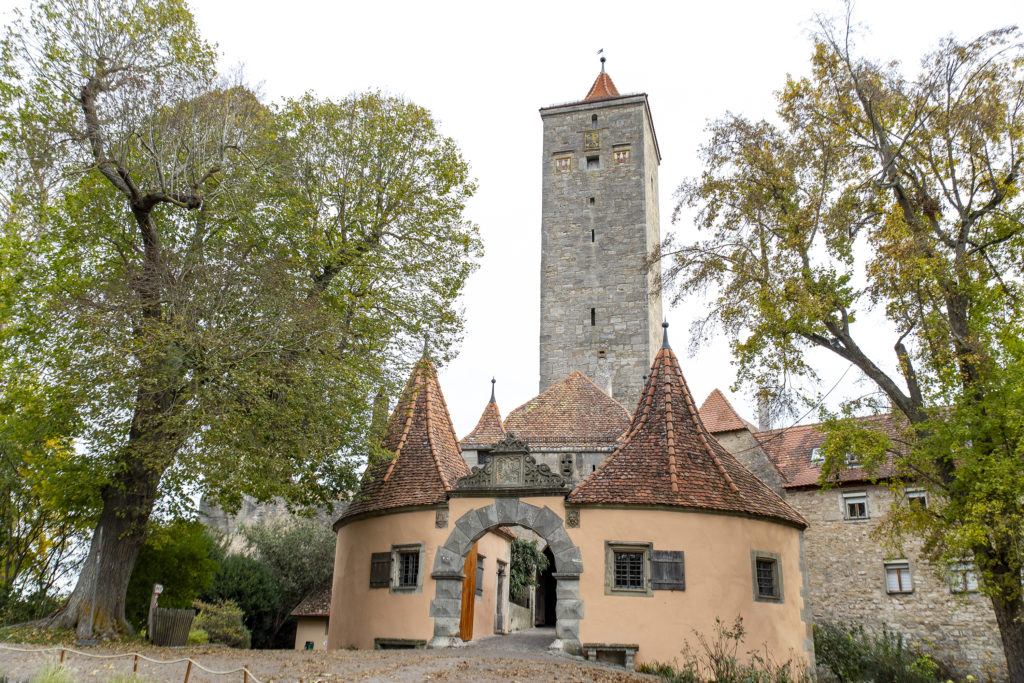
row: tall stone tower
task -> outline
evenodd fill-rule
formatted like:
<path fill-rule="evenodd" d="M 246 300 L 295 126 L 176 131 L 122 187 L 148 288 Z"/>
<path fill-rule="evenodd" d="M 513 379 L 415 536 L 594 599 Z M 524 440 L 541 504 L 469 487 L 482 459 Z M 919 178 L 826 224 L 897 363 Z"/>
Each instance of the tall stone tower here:
<path fill-rule="evenodd" d="M 647 268 L 646 258 L 660 241 L 658 190 L 659 151 L 646 94 L 620 95 L 603 67 L 584 100 L 540 109 L 543 126 L 543 173 L 540 348 L 540 388 L 541 392 L 573 371 L 581 371 L 631 411 L 635 408 L 645 376 L 661 342 L 662 303 L 656 268 Z"/>

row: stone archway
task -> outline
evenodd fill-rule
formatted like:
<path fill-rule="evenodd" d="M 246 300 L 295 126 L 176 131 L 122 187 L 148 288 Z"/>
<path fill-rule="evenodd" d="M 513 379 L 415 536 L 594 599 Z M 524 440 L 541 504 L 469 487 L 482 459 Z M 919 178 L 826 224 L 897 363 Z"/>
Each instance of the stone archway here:
<path fill-rule="evenodd" d="M 434 648 L 460 646 L 462 642 L 459 635 L 464 558 L 475 542 L 489 530 L 501 525 L 519 525 L 529 528 L 545 539 L 554 555 L 555 569 L 554 577 L 557 582 L 556 639 L 550 647 L 574 653 L 580 653 L 579 624 L 584 615 L 583 603 L 580 597 L 580 575 L 583 571 L 581 553 L 571 540 L 560 517 L 548 507 L 541 508 L 515 499 L 499 499 L 485 507 L 471 510 L 459 518 L 444 545 L 438 548 L 431 577 L 435 580 L 435 598 L 431 601 L 430 614 L 434 621 L 434 634 L 429 646 Z"/>

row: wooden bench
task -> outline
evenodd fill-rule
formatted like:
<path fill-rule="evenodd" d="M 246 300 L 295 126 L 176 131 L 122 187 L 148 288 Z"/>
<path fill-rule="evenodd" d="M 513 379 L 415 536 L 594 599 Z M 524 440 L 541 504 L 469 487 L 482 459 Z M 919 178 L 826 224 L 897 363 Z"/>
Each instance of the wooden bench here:
<path fill-rule="evenodd" d="M 635 669 L 634 663 L 635 655 L 639 647 L 639 644 L 593 643 L 584 643 L 581 648 L 587 660 L 609 662 L 623 667 L 630 671 Z"/>

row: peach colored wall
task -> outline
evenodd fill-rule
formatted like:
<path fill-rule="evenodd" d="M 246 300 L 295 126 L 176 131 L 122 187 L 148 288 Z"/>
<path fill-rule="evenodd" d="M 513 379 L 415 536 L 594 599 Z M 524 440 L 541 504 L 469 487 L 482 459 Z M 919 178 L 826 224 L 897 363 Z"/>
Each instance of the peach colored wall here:
<path fill-rule="evenodd" d="M 731 516 L 662 510 L 580 509 L 580 528 L 566 530 L 581 550 L 584 568 L 581 578 L 581 594 L 586 615 L 580 622 L 580 642 L 639 643 L 636 662 L 667 661 L 677 658 L 688 639 L 692 649 L 700 650 L 692 631 L 713 636 L 716 616 L 730 626 L 737 615 L 743 617 L 747 633 L 739 654 L 765 647 L 777 661 L 784 662 L 791 657 L 805 662 L 804 643 L 806 628 L 800 615 L 802 610 L 799 530 L 780 524 Z M 685 554 L 685 591 L 654 591 L 653 596 L 605 596 L 605 541 L 651 542 L 657 550 L 682 550 Z M 781 554 L 784 601 L 780 604 L 754 601 L 750 550 L 771 552 Z"/>
<path fill-rule="evenodd" d="M 313 641 L 315 650 L 322 650 L 327 648 L 328 634 L 327 630 L 328 624 L 328 617 L 298 617 L 296 632 L 295 649 L 300 650 L 304 649 L 306 641 Z"/>
<path fill-rule="evenodd" d="M 327 646 L 332 649 L 354 647 L 371 650 L 375 638 L 398 638 L 429 641 L 433 635 L 433 620 L 429 615 L 430 602 L 435 596 L 434 582 L 430 577 L 437 548 L 444 544 L 459 517 L 450 512 L 448 528 L 438 529 L 435 525 L 435 510 L 430 509 L 369 518 L 344 525 L 337 532 L 334 579 L 332 591 L 330 631 Z M 421 560 L 422 588 L 414 593 L 396 593 L 387 588 L 369 588 L 370 561 L 372 552 L 389 552 L 393 545 L 424 543 L 424 552 Z M 480 540 L 480 550 L 485 556 L 485 584 L 483 597 L 475 603 L 474 638 L 494 633 L 496 558 L 509 559 L 508 541 L 502 536 L 487 534 Z M 462 512 L 492 503 L 489 498 L 465 508 Z"/>

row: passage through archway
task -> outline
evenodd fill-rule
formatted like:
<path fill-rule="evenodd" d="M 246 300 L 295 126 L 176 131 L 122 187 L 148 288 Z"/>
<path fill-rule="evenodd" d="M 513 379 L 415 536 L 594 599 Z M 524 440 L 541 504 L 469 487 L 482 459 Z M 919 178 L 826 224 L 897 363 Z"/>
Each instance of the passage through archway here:
<path fill-rule="evenodd" d="M 519 525 L 531 529 L 546 541 L 554 558 L 555 570 L 552 576 L 556 580 L 555 640 L 550 647 L 574 653 L 580 652 L 579 623 L 584 614 L 583 603 L 580 597 L 580 575 L 583 570 L 580 550 L 573 543 L 565 529 L 562 519 L 548 507 L 539 507 L 514 499 L 498 499 L 492 504 L 466 512 L 455 523 L 454 528 L 444 544 L 437 551 L 431 576 L 435 582 L 435 598 L 431 601 L 430 614 L 434 622 L 434 634 L 429 647 L 454 647 L 462 644 L 459 631 L 461 612 L 465 559 L 478 539 L 494 527 Z"/>

